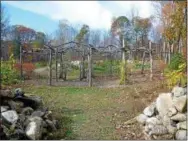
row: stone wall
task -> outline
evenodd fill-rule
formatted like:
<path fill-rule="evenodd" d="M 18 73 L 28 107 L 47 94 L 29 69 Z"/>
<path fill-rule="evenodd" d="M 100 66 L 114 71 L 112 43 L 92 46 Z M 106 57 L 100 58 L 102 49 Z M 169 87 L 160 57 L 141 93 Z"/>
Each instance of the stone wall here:
<path fill-rule="evenodd" d="M 187 88 L 183 88 L 177 86 L 172 89 L 172 92 L 168 93 L 161 93 L 156 100 L 147 107 L 144 110 L 142 114 L 141 114 L 137 117 L 137 121 L 143 125 L 143 131 L 146 136 L 146 139 L 159 139 L 157 140 L 163 139 L 167 139 L 186 140 L 187 138 L 187 92 Z"/>
<path fill-rule="evenodd" d="M 1 109 L 0 130 L 0 138 L 4 140 L 29 140 L 48 139 L 49 132 L 50 133 L 56 131 L 58 128 L 58 121 L 53 118 L 52 113 L 48 108 L 44 107 L 43 104 L 42 99 L 38 96 L 26 96 L 22 90 L 23 89 L 17 88 L 13 94 L 10 90 L 1 90 L 0 94 L 1 98 Z"/>

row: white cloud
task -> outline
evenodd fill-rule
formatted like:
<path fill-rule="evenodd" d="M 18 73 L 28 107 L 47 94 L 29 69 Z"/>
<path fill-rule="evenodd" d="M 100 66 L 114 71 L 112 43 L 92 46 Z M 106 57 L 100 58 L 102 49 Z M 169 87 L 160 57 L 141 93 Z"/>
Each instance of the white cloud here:
<path fill-rule="evenodd" d="M 72 23 L 82 23 L 87 24 L 92 28 L 106 28 L 106 29 L 110 28 L 110 27 L 112 16 L 119 16 L 126 12 L 130 9 L 131 5 L 137 5 L 135 6 L 139 8 L 139 15 L 143 17 L 147 17 L 151 15 L 151 5 L 146 1 L 114 1 L 103 2 L 105 3 L 112 4 L 114 8 L 113 9 L 113 10 L 109 8 L 103 4 L 99 1 L 5 1 L 3 2 L 19 8 L 33 12 L 43 15 L 52 19 L 53 20 L 57 20 L 66 19 Z"/>

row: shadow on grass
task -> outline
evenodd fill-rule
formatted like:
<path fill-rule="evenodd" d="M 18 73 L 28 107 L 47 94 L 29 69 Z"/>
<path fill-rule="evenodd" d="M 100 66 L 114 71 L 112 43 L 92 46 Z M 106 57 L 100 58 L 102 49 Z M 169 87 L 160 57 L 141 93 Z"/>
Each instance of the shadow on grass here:
<path fill-rule="evenodd" d="M 52 140 L 58 140 L 62 139 L 67 140 L 73 140 L 77 139 L 77 135 L 74 132 L 72 127 L 74 123 L 74 120 L 72 118 L 73 116 L 71 115 L 78 114 L 82 114 L 83 112 L 82 110 L 78 109 L 71 109 L 64 107 L 63 108 L 62 106 L 61 111 L 56 111 L 55 115 L 53 116 L 58 120 L 59 124 L 59 130 L 58 128 L 57 132 L 53 133 L 53 135 L 49 138 L 47 139 Z"/>

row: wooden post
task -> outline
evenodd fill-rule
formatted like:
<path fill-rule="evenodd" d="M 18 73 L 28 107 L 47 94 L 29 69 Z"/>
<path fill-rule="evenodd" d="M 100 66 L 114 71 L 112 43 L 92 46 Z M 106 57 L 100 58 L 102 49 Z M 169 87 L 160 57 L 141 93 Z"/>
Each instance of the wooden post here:
<path fill-rule="evenodd" d="M 23 64 L 22 57 L 22 52 L 23 54 L 22 49 L 22 45 L 20 45 L 20 79 L 23 80 L 23 65 L 22 62 Z"/>
<path fill-rule="evenodd" d="M 58 51 L 56 47 L 55 52 L 55 59 L 56 65 L 55 69 L 56 73 L 56 82 L 58 82 Z"/>
<path fill-rule="evenodd" d="M 82 78 L 86 78 L 85 73 L 85 47 L 84 50 L 82 58 Z"/>
<path fill-rule="evenodd" d="M 89 83 L 89 87 L 92 87 L 92 49 L 93 48 L 89 47 L 88 60 L 88 75 Z"/>
<path fill-rule="evenodd" d="M 79 70 L 80 68 L 80 77 L 79 75 L 80 82 L 82 79 L 82 58 L 80 64 Z"/>
<path fill-rule="evenodd" d="M 110 76 L 112 76 L 112 53 L 110 53 Z"/>
<path fill-rule="evenodd" d="M 64 68 L 63 59 L 63 53 L 62 51 L 60 58 L 60 71 L 59 78 L 63 79 Z"/>
<path fill-rule="evenodd" d="M 171 52 L 173 55 L 174 51 L 174 45 L 172 43 L 171 48 Z"/>
<path fill-rule="evenodd" d="M 143 74 L 144 70 L 145 58 L 145 51 L 143 52 L 142 65 L 141 74 Z"/>
<path fill-rule="evenodd" d="M 150 63 L 150 79 L 152 82 L 153 76 L 153 61 L 152 54 L 151 41 L 149 41 L 149 49 Z"/>
<path fill-rule="evenodd" d="M 127 72 L 126 68 L 126 64 L 125 51 L 125 44 L 124 35 L 123 38 L 122 43 L 123 47 L 123 51 L 122 58 L 122 62 L 124 66 L 123 65 L 124 71 L 123 69 L 124 73 L 125 76 L 123 82 L 124 80 L 124 84 L 125 84 L 127 79 L 127 75 L 126 70 Z"/>
<path fill-rule="evenodd" d="M 84 64 L 85 60 L 85 55 L 84 57 L 85 52 L 82 57 L 82 59 L 80 65 L 80 79 L 81 81 L 84 77 L 85 79 L 85 68 Z"/>
<path fill-rule="evenodd" d="M 165 64 L 167 64 L 167 63 L 168 59 L 167 61 L 168 57 L 167 52 L 167 46 L 165 42 L 164 45 L 164 54 Z"/>
<path fill-rule="evenodd" d="M 51 87 L 52 83 L 52 50 L 50 49 L 49 63 L 49 84 Z"/>

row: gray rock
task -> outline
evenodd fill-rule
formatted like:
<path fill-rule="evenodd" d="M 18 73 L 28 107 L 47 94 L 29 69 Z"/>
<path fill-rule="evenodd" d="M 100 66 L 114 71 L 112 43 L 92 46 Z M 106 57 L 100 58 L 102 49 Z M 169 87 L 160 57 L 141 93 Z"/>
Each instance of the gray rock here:
<path fill-rule="evenodd" d="M 22 114 L 19 114 L 19 121 L 22 123 L 24 123 L 26 119 L 26 116 Z"/>
<path fill-rule="evenodd" d="M 29 121 L 29 123 L 26 128 L 25 133 L 26 131 L 26 136 L 30 139 L 35 140 L 39 140 L 41 138 L 43 125 L 42 124 L 42 119 L 39 117 L 33 117 L 28 119 Z"/>
<path fill-rule="evenodd" d="M 155 103 L 152 103 L 151 105 L 145 108 L 143 112 L 145 115 L 150 117 L 154 115 L 155 113 L 156 106 Z"/>
<path fill-rule="evenodd" d="M 60 127 L 59 122 L 56 120 L 54 120 L 52 121 L 57 129 L 61 128 Z"/>
<path fill-rule="evenodd" d="M 171 120 L 176 121 L 181 121 L 179 122 L 186 121 L 186 115 L 181 113 L 179 113 L 171 117 Z"/>
<path fill-rule="evenodd" d="M 166 126 L 166 127 L 168 131 L 168 133 L 173 134 L 175 134 L 178 129 L 176 129 L 178 128 L 171 125 L 170 125 Z"/>
<path fill-rule="evenodd" d="M 52 111 L 46 111 L 45 116 L 44 114 L 44 119 L 48 119 L 53 120 L 52 117 Z"/>
<path fill-rule="evenodd" d="M 167 115 L 169 108 L 171 108 L 173 104 L 172 99 L 172 94 L 170 93 L 163 93 L 161 94 L 160 94 L 156 101 L 156 107 L 158 111 L 160 116 L 163 117 L 165 115 Z"/>
<path fill-rule="evenodd" d="M 23 130 L 19 129 L 15 129 L 14 133 L 12 133 L 9 137 L 10 140 L 21 140 L 25 139 L 25 132 Z"/>
<path fill-rule="evenodd" d="M 170 107 L 167 113 L 168 116 L 171 117 L 176 114 L 177 114 L 178 110 L 177 112 L 177 109 L 174 107 L 171 108 Z"/>
<path fill-rule="evenodd" d="M 32 114 L 34 110 L 30 107 L 25 107 L 24 109 L 23 107 L 21 114 L 26 115 L 28 116 Z"/>
<path fill-rule="evenodd" d="M 184 130 L 178 130 L 175 135 L 175 139 L 180 140 L 187 140 L 187 133 L 186 132 L 188 131 Z"/>
<path fill-rule="evenodd" d="M 144 131 L 148 134 L 151 130 L 148 126 L 147 124 L 145 127 L 144 125 Z"/>
<path fill-rule="evenodd" d="M 179 97 L 185 95 L 186 93 L 185 89 L 181 87 L 177 86 L 175 86 L 172 90 L 172 92 L 175 97 Z"/>
<path fill-rule="evenodd" d="M 181 97 L 175 98 L 173 100 L 173 104 L 179 112 L 183 112 L 182 113 L 186 111 L 187 109 L 187 99 L 186 95 L 182 96 L 179 96 Z"/>
<path fill-rule="evenodd" d="M 25 92 L 20 88 L 16 88 L 14 92 L 15 97 L 23 97 Z"/>
<path fill-rule="evenodd" d="M 154 126 L 153 124 L 149 124 L 147 125 L 149 130 L 152 130 Z"/>
<path fill-rule="evenodd" d="M 144 125 L 146 122 L 146 120 L 149 118 L 145 115 L 143 114 L 139 114 L 141 115 L 137 116 L 137 118 L 136 118 L 138 122 Z"/>
<path fill-rule="evenodd" d="M 173 140 L 174 139 L 174 135 L 172 134 L 166 134 L 162 135 L 153 135 L 153 138 L 156 140 Z"/>
<path fill-rule="evenodd" d="M 43 119 L 43 128 L 47 128 L 48 125 L 47 124 Z"/>
<path fill-rule="evenodd" d="M 172 120 L 170 118 L 170 116 L 169 118 L 166 114 L 162 119 L 163 124 L 167 129 L 169 133 L 174 134 L 177 130 L 177 128 L 172 125 Z"/>
<path fill-rule="evenodd" d="M 10 124 L 16 123 L 18 119 L 18 115 L 16 111 L 12 110 L 10 110 L 5 112 L 4 112 L 1 114 L 3 119 L 4 120 Z"/>
<path fill-rule="evenodd" d="M 162 120 L 162 117 L 160 115 L 156 115 L 156 117 L 158 120 Z"/>
<path fill-rule="evenodd" d="M 162 121 L 164 126 L 170 126 L 171 125 L 171 121 L 170 116 L 169 118 L 166 114 L 164 117 L 163 115 Z"/>
<path fill-rule="evenodd" d="M 187 121 L 183 121 L 185 122 L 180 122 L 177 124 L 177 128 L 180 129 L 188 130 L 187 129 Z"/>
<path fill-rule="evenodd" d="M 161 125 L 162 125 L 162 121 L 158 119 L 155 117 L 150 117 L 152 118 L 148 118 L 146 121 L 146 124 Z"/>
<path fill-rule="evenodd" d="M 30 115 L 33 117 L 37 116 L 38 117 L 43 117 L 45 114 L 45 112 L 39 111 L 35 111 Z"/>
<path fill-rule="evenodd" d="M 153 126 L 153 127 L 149 133 L 150 137 L 152 135 L 163 135 L 168 133 L 168 131 L 166 127 L 162 125 L 157 125 Z"/>
<path fill-rule="evenodd" d="M 24 139 L 25 135 L 25 132 L 24 131 L 20 129 L 16 129 L 15 134 L 16 132 L 16 134 L 19 138 L 20 139 Z"/>
<path fill-rule="evenodd" d="M 56 131 L 57 130 L 53 122 L 49 120 L 46 120 L 46 122 L 48 126 L 47 130 L 48 129 L 50 129 L 52 131 Z"/>
<path fill-rule="evenodd" d="M 14 98 L 14 94 L 9 90 L 0 90 L 0 96 L 6 98 Z"/>
<path fill-rule="evenodd" d="M 7 106 L 1 106 L 1 112 L 4 112 L 8 110 L 10 108 Z"/>
<path fill-rule="evenodd" d="M 8 103 L 12 110 L 14 110 L 19 113 L 21 112 L 23 107 L 24 107 L 24 103 L 20 101 L 14 102 L 16 101 L 11 100 L 9 101 L 8 102 Z"/>

